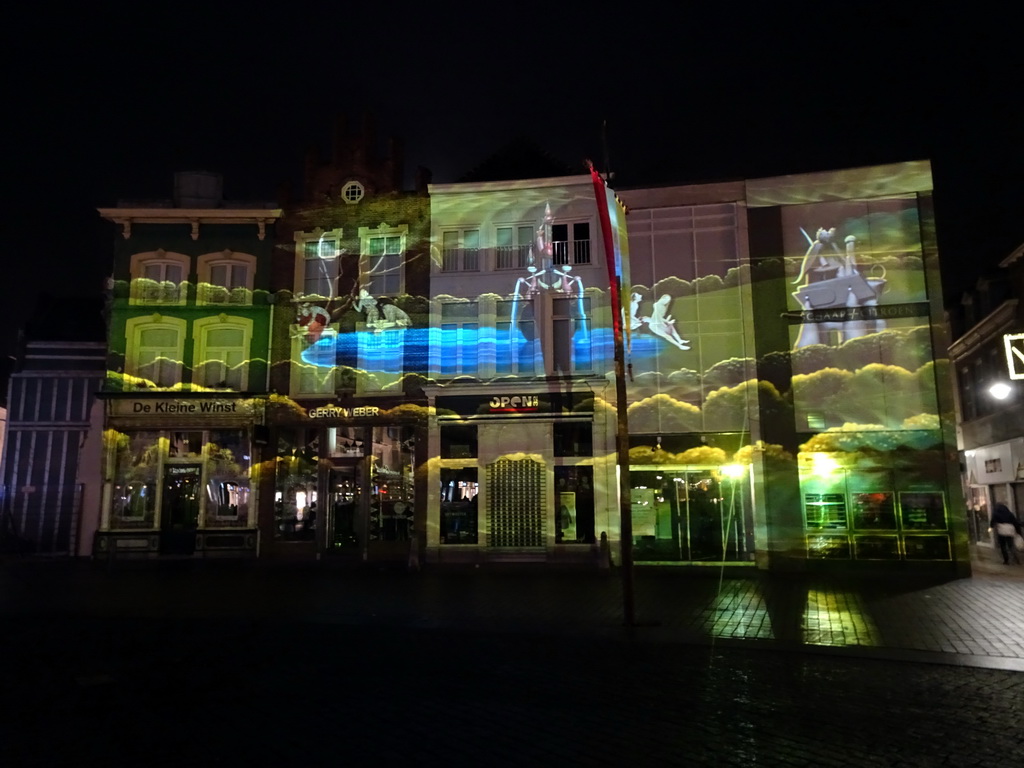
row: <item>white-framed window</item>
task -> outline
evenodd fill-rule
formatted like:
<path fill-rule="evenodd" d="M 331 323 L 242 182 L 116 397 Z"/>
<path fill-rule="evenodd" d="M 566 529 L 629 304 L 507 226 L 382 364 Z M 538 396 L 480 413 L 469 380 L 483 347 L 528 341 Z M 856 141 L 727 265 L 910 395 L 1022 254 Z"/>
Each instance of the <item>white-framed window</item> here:
<path fill-rule="evenodd" d="M 126 339 L 127 343 L 125 367 L 126 374 L 146 380 L 156 387 L 166 388 L 181 383 L 182 362 L 187 323 L 184 319 L 155 316 L 130 318 L 126 323 Z"/>
<path fill-rule="evenodd" d="M 500 226 L 496 228 L 495 269 L 525 269 L 529 264 L 529 256 L 533 241 L 535 230 L 534 226 L 524 225 L 515 226 Z"/>
<path fill-rule="evenodd" d="M 542 366 L 541 349 L 536 312 L 542 301 L 535 298 L 522 298 L 511 300 L 500 300 L 495 303 L 495 371 L 497 375 L 515 374 L 532 376 Z"/>
<path fill-rule="evenodd" d="M 301 297 L 313 296 L 333 299 L 337 294 L 337 282 L 339 271 L 340 245 L 342 234 L 341 228 L 327 231 L 318 228 L 308 233 L 296 233 L 295 238 L 297 254 L 295 280 L 296 293 Z"/>
<path fill-rule="evenodd" d="M 187 255 L 159 250 L 158 251 L 133 254 L 130 260 L 131 281 L 130 304 L 148 304 L 181 305 L 185 303 L 187 295 L 187 281 L 191 259 Z"/>
<path fill-rule="evenodd" d="M 480 341 L 479 307 L 477 302 L 446 302 L 441 305 L 439 348 L 437 352 L 439 374 L 443 377 L 461 375 L 474 375 L 478 373 Z"/>
<path fill-rule="evenodd" d="M 208 388 L 246 391 L 248 384 L 248 373 L 253 323 L 252 319 L 222 315 L 197 320 L 193 327 L 194 348 L 193 365 L 193 379 L 196 384 Z"/>
<path fill-rule="evenodd" d="M 346 204 L 354 204 L 359 202 L 365 196 L 365 190 L 362 184 L 357 181 L 348 181 L 343 187 L 341 193 L 341 197 Z"/>
<path fill-rule="evenodd" d="M 580 297 L 565 298 L 552 296 L 552 347 L 554 375 L 567 374 L 590 373 L 593 369 L 590 323 L 590 298 Z"/>
<path fill-rule="evenodd" d="M 335 394 L 338 384 L 338 369 L 336 365 L 336 352 L 327 345 L 310 345 L 306 338 L 305 327 L 294 325 L 291 329 L 291 364 L 290 389 L 292 396 L 303 396 Z M 326 338 L 337 338 L 337 325 L 332 325 L 327 327 L 332 333 Z"/>
<path fill-rule="evenodd" d="M 555 265 L 568 265 L 591 264 L 590 222 L 574 222 L 552 224 L 552 260 Z"/>
<path fill-rule="evenodd" d="M 374 297 L 401 295 L 404 289 L 403 268 L 408 226 L 404 225 L 393 227 L 383 223 L 378 228 L 360 227 L 358 233 L 361 244 L 360 273 L 360 286 Z"/>
<path fill-rule="evenodd" d="M 475 271 L 479 270 L 480 234 L 479 228 L 442 231 L 442 249 L 441 272 Z"/>
<path fill-rule="evenodd" d="M 198 285 L 197 300 L 198 304 L 227 304 L 246 305 L 251 304 L 256 264 L 256 256 L 228 251 L 217 253 L 205 254 L 198 257 L 197 268 Z"/>

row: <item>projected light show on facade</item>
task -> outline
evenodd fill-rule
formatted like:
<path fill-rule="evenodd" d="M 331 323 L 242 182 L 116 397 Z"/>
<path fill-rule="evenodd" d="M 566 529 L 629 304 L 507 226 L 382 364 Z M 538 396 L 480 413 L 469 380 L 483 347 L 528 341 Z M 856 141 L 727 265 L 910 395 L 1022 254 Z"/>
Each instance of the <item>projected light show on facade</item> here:
<path fill-rule="evenodd" d="M 511 560 L 601 564 L 618 558 L 621 477 L 628 478 L 628 507 L 636 562 L 800 567 L 813 563 L 958 563 L 966 558 L 950 451 L 949 393 L 935 329 L 940 316 L 928 165 L 919 163 L 717 184 L 625 190 L 616 195 L 588 175 L 427 185 L 405 193 L 394 156 L 372 161 L 341 142 L 330 163 L 309 165 L 302 199 L 279 210 L 103 211 L 124 226 L 113 297 L 107 405 L 107 478 L 96 551 L 316 557 L 449 563 Z M 622 306 L 625 402 L 616 399 L 613 295 Z M 628 472 L 620 472 L 615 439 L 619 407 L 628 417 Z"/>

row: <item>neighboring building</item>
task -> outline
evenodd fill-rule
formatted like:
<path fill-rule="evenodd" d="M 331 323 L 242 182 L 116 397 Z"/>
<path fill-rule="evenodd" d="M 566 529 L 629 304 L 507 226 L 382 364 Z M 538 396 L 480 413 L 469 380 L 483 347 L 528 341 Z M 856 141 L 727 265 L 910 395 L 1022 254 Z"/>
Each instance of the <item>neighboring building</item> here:
<path fill-rule="evenodd" d="M 373 126 L 367 120 L 355 134 L 338 123 L 330 159 L 323 163 L 313 154 L 307 160 L 304 188 L 298 200 L 285 205 L 274 262 L 275 307 L 272 340 L 271 404 L 268 413 L 272 451 L 261 481 L 261 554 L 361 561 L 406 561 L 421 548 L 424 522 L 425 475 L 417 470 L 426 463 L 426 401 L 421 389 L 427 361 L 430 221 L 425 172 L 420 172 L 415 191 L 402 190 L 403 168 L 400 144 L 392 140 L 387 155 L 378 154 Z"/>
<path fill-rule="evenodd" d="M 255 555 L 257 550 L 256 506 L 259 494 L 251 479 L 260 457 L 268 376 L 272 298 L 269 288 L 274 226 L 281 213 L 271 204 L 234 203 L 223 199 L 221 176 L 207 173 L 177 173 L 173 200 L 140 203 L 122 202 L 116 208 L 100 209 L 101 215 L 121 227 L 114 259 L 109 326 L 108 375 L 106 386 L 104 489 L 96 555 Z"/>
<path fill-rule="evenodd" d="M 992 506 L 997 503 L 1004 503 L 1019 516 L 1024 512 L 1024 411 L 1022 407 L 1024 367 L 1024 248 L 1023 243 L 1000 263 L 1001 274 L 993 278 L 981 278 L 972 291 L 964 295 L 960 308 L 950 312 L 950 324 L 954 339 L 949 351 L 957 392 L 958 438 L 963 476 L 963 490 L 968 510 L 970 535 L 974 541 L 989 542 L 988 527 Z"/>
<path fill-rule="evenodd" d="M 889 563 L 934 564 L 967 575 L 970 565 L 953 448 L 953 403 L 949 385 L 928 163 L 922 162 L 720 184 L 627 191 L 631 273 L 632 379 L 630 386 L 631 477 L 637 562 L 750 563 L 769 568 L 805 568 L 822 561 L 868 570 Z"/>
<path fill-rule="evenodd" d="M 509 560 L 598 563 L 599 539 L 618 530 L 618 496 L 615 469 L 615 427 L 612 331 L 606 257 L 594 184 L 589 175 L 502 181 L 483 180 L 430 186 L 433 259 L 430 292 L 431 342 L 428 393 L 431 409 L 429 484 L 426 551 L 427 561 L 450 562 Z"/>
<path fill-rule="evenodd" d="M 7 425 L 2 457 L 1 538 L 6 539 L 3 546 L 23 552 L 62 555 L 87 554 L 96 525 L 95 507 L 87 503 L 96 499 L 99 476 L 79 477 L 79 467 L 93 463 L 99 455 L 96 426 L 90 419 L 104 377 L 106 350 L 101 297 L 98 290 L 95 297 L 43 298 L 24 331 L 25 340 L 9 382 Z"/>

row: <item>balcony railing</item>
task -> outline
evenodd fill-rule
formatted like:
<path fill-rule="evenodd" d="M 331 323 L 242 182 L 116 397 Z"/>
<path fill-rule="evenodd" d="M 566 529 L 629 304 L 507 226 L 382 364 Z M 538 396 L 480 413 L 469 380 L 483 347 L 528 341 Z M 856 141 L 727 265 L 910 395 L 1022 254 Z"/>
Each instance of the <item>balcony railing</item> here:
<path fill-rule="evenodd" d="M 590 264 L 591 260 L 590 244 L 590 240 L 577 240 L 575 241 L 556 241 L 552 243 L 553 263 L 556 265 L 574 264 L 572 265 Z"/>
<path fill-rule="evenodd" d="M 479 269 L 479 249 L 474 249 L 455 248 L 453 249 L 445 249 L 442 253 L 442 263 L 441 268 L 443 272 L 476 271 Z"/>
<path fill-rule="evenodd" d="M 496 260 L 496 269 L 525 269 L 527 265 L 530 246 L 526 245 L 520 245 L 518 246 L 500 246 L 495 248 Z"/>

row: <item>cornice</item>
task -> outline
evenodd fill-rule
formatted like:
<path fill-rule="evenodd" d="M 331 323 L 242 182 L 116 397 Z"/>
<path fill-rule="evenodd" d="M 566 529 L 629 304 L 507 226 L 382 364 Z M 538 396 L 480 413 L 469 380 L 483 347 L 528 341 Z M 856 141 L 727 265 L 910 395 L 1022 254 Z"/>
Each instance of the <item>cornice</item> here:
<path fill-rule="evenodd" d="M 258 239 L 265 239 L 266 225 L 271 224 L 282 216 L 282 209 L 260 209 L 256 208 L 238 209 L 141 208 L 101 208 L 97 211 L 105 219 L 122 226 L 122 236 L 126 239 L 130 239 L 132 224 L 191 224 L 191 236 L 193 240 L 198 239 L 200 224 L 255 224 L 258 228 Z"/>
<path fill-rule="evenodd" d="M 1017 314 L 1018 299 L 1009 299 L 1003 303 L 952 343 L 949 348 L 949 353 L 952 360 L 961 359 L 1012 326 Z"/>

